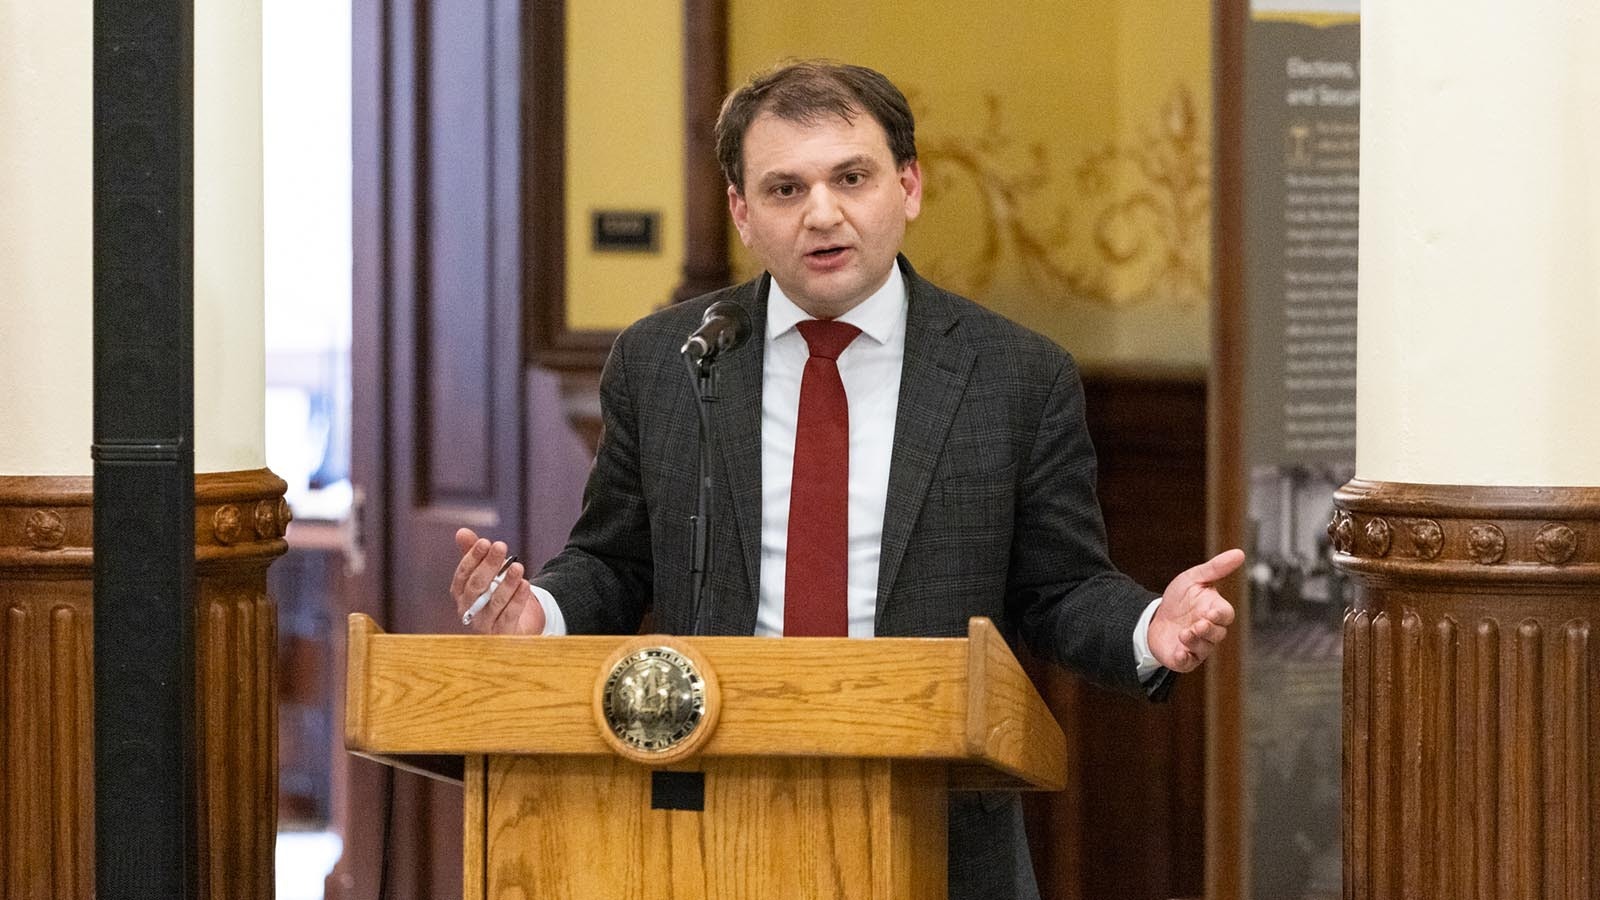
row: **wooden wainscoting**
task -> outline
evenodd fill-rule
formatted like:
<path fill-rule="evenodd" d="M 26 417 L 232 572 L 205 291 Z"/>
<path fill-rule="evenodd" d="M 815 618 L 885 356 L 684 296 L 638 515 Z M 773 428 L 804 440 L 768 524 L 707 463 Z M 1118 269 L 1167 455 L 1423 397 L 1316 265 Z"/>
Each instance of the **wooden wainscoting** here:
<path fill-rule="evenodd" d="M 1034 665 L 1035 681 L 1067 734 L 1073 767 L 1066 790 L 1026 798 L 1030 839 L 1044 900 L 1083 900 L 1160 898 L 1201 895 L 1204 875 L 1205 680 L 1199 673 L 1180 678 L 1167 703 L 1157 705 L 1100 689 L 1054 667 Z M 1088 423 L 1099 459 L 1099 492 L 1113 558 L 1122 570 L 1157 593 L 1176 573 L 1205 559 L 1205 441 L 1206 393 L 1204 373 L 1100 372 L 1085 377 Z"/>

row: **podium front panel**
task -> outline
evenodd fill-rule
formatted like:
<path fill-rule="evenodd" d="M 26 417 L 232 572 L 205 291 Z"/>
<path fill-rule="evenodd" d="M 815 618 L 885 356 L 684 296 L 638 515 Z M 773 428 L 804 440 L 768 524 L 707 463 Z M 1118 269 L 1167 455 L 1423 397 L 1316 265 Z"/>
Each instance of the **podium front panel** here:
<path fill-rule="evenodd" d="M 946 898 L 947 781 L 942 764 L 918 761 L 827 758 L 714 758 L 674 769 L 703 777 L 702 808 L 664 808 L 659 791 L 653 798 L 651 768 L 613 757 L 501 756 L 468 760 L 466 829 L 483 835 L 480 843 L 469 838 L 465 897 L 489 900 L 556 898 L 563 900 L 809 900 L 932 900 Z"/>

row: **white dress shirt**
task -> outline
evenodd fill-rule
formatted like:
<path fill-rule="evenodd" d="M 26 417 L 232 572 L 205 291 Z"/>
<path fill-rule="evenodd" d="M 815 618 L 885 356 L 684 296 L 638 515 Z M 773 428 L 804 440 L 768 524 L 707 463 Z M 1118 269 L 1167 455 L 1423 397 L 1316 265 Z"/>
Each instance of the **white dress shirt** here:
<path fill-rule="evenodd" d="M 863 332 L 838 356 L 837 365 L 849 404 L 848 552 L 847 577 L 848 636 L 873 637 L 884 517 L 905 347 L 908 295 L 900 268 L 894 265 L 884 286 L 838 318 Z M 787 529 L 801 378 L 810 350 L 795 324 L 811 317 L 786 296 L 774 280 L 768 295 L 762 389 L 762 493 L 759 597 L 755 635 L 782 636 Z M 1144 611 L 1133 633 L 1132 648 L 1141 681 L 1160 668 L 1148 649 L 1147 627 L 1161 599 L 1157 597 Z M 550 592 L 536 586 L 532 589 L 547 614 L 546 635 L 566 634 L 565 620 Z"/>
<path fill-rule="evenodd" d="M 873 637 L 881 545 L 904 351 L 908 300 L 899 266 L 894 266 L 884 286 L 837 319 L 857 327 L 863 332 L 838 356 L 837 365 L 848 401 L 849 423 L 847 608 L 849 637 Z M 762 490 L 760 592 L 755 634 L 777 636 L 783 633 L 786 545 L 801 378 L 810 353 L 796 323 L 812 318 L 790 300 L 774 280 L 769 290 L 762 389 Z"/>

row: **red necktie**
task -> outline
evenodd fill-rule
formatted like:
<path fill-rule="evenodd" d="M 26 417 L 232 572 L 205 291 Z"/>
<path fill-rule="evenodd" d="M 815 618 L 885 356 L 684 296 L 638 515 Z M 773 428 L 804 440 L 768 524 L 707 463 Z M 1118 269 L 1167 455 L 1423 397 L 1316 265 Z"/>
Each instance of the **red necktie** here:
<path fill-rule="evenodd" d="M 835 360 L 860 332 L 855 326 L 831 320 L 809 320 L 796 325 L 811 349 L 801 382 L 787 537 L 783 635 L 788 636 L 848 636 L 847 582 L 849 449 L 848 399 Z"/>

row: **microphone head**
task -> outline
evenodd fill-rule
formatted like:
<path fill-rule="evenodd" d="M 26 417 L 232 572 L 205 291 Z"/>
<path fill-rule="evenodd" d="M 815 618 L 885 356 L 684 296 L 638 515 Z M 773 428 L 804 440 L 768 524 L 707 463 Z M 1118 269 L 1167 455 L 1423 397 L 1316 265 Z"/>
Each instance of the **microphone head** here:
<path fill-rule="evenodd" d="M 723 300 L 715 303 L 708 307 L 702 319 L 702 332 L 707 331 L 706 327 L 722 319 L 722 324 L 712 330 L 719 353 L 731 351 L 743 345 L 749 338 L 753 330 L 752 321 L 749 314 L 743 306 L 733 301 Z"/>
<path fill-rule="evenodd" d="M 740 304 L 730 301 L 720 301 L 707 308 L 700 325 L 688 338 L 679 352 L 702 374 L 709 373 L 709 368 L 718 356 L 742 346 L 749 338 L 753 330 L 752 321 L 747 311 Z"/>

